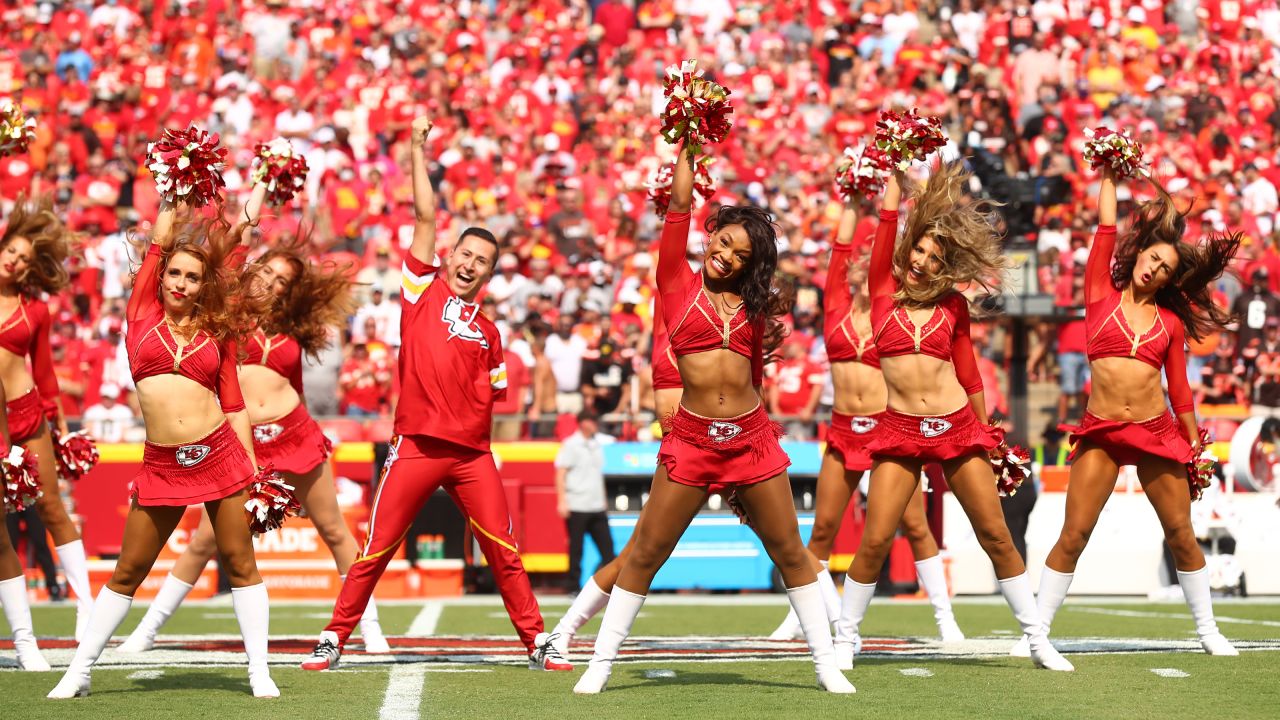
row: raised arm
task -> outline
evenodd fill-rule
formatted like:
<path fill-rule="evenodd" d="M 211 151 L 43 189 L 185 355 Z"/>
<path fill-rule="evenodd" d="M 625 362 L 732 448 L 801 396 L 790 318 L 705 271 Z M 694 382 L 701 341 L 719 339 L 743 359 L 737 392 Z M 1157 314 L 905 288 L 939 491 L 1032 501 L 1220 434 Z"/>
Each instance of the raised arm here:
<path fill-rule="evenodd" d="M 411 169 L 415 215 L 415 222 L 410 254 L 419 261 L 429 266 L 435 265 L 436 237 L 436 199 L 427 170 L 424 154 L 427 137 L 433 126 L 429 118 L 424 116 L 413 119 L 411 132 Z"/>
<path fill-rule="evenodd" d="M 257 226 L 261 216 L 261 210 L 264 203 L 267 190 L 265 182 L 256 182 L 253 187 L 250 196 L 237 220 L 237 228 L 239 232 L 240 241 L 241 245 L 247 245 L 252 237 L 252 231 Z"/>
<path fill-rule="evenodd" d="M 682 145 L 675 164 L 668 209 L 668 213 L 687 213 L 691 211 L 692 205 L 692 197 L 695 174 L 695 163 L 697 159 L 686 146 Z"/>
<path fill-rule="evenodd" d="M 692 199 L 693 157 L 686 148 L 682 148 L 676 165 L 672 187 L 672 194 L 659 244 L 656 279 L 658 292 L 661 300 L 660 304 L 668 330 L 676 324 L 676 319 L 667 315 L 682 312 L 686 293 L 695 276 L 686 259 L 688 241 L 690 229 L 690 211 Z"/>
<path fill-rule="evenodd" d="M 829 322 L 838 322 L 848 310 L 852 302 L 851 290 L 847 282 L 848 264 L 851 258 L 852 240 L 858 221 L 857 207 L 851 202 L 846 201 L 840 219 L 828 266 L 823 302 L 824 306 L 824 318 Z"/>
<path fill-rule="evenodd" d="M 1116 222 L 1117 194 L 1114 175 L 1110 168 L 1104 168 L 1099 191 L 1099 224 L 1089 251 L 1085 280 L 1085 304 L 1090 304 L 1104 297 L 1114 290 L 1110 275 L 1110 268 L 1116 242 Z"/>

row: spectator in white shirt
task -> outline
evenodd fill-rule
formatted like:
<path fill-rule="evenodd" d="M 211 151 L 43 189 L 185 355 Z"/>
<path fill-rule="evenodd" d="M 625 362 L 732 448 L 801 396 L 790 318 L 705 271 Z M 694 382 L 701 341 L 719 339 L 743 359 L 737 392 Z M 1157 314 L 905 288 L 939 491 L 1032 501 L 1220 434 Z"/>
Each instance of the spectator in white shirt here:
<path fill-rule="evenodd" d="M 1269 235 L 1274 227 L 1275 216 L 1280 206 L 1280 197 L 1275 186 L 1260 174 L 1255 164 L 1249 163 L 1244 166 L 1244 174 L 1246 183 L 1241 191 L 1241 199 L 1243 208 L 1245 212 L 1255 215 L 1259 230 L 1264 235 Z"/>
<path fill-rule="evenodd" d="M 83 415 L 84 426 L 90 436 L 101 443 L 119 443 L 125 441 L 126 433 L 135 423 L 134 414 L 129 407 L 118 402 L 121 391 L 119 386 L 108 383 L 101 386 L 99 402 L 87 408 Z"/>
<path fill-rule="evenodd" d="M 489 281 L 488 294 L 495 299 L 499 313 L 506 318 L 512 316 L 510 301 L 529 280 L 518 272 L 519 261 L 516 256 L 508 253 L 501 256 L 498 261 L 498 273 Z"/>
<path fill-rule="evenodd" d="M 352 327 L 352 343 L 365 343 L 376 339 L 398 348 L 400 342 L 398 329 L 400 316 L 400 309 L 398 305 L 384 300 L 384 289 L 380 286 L 375 286 L 370 290 L 371 300 L 356 311 Z M 372 320 L 377 334 L 371 338 L 367 330 L 369 320 Z"/>
<path fill-rule="evenodd" d="M 588 349 L 587 339 L 573 332 L 573 318 L 562 316 L 556 320 L 555 332 L 546 339 L 545 353 L 555 379 L 557 388 L 556 404 L 558 413 L 577 414 L 583 410 L 583 400 L 580 390 L 581 369 L 584 355 Z"/>
<path fill-rule="evenodd" d="M 598 421 L 594 414 L 584 410 L 578 416 L 578 430 L 563 441 L 555 460 L 555 482 L 557 493 L 557 509 L 559 516 L 566 521 L 569 538 L 569 570 L 567 584 L 571 593 L 580 589 L 582 572 L 581 565 L 584 537 L 589 533 L 601 556 L 600 566 L 614 560 L 614 549 L 608 522 L 606 492 L 603 472 L 605 463 L 604 446 L 614 442 L 614 438 L 599 432 Z"/>
<path fill-rule="evenodd" d="M 311 136 L 315 129 L 315 121 L 311 113 L 302 108 L 300 100 L 296 94 L 291 94 L 288 100 L 289 107 L 277 114 L 275 120 L 275 127 L 277 134 L 290 140 L 298 151 L 305 154 L 311 148 Z"/>

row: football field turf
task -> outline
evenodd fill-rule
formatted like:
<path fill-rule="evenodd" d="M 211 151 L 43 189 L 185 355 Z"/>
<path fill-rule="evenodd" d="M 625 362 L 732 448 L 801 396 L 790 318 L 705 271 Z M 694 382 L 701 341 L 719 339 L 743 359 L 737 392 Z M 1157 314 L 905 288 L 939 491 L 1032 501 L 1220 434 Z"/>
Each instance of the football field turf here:
<path fill-rule="evenodd" d="M 1034 670 L 1028 660 L 1006 657 L 1018 630 L 1006 606 L 996 598 L 956 599 L 955 616 L 970 640 L 946 645 L 937 642 L 928 604 L 876 599 L 864 625 L 865 651 L 848 677 L 859 689 L 855 696 L 834 696 L 817 691 L 804 642 L 762 640 L 785 614 L 785 597 L 775 596 L 655 596 L 644 608 L 604 695 L 577 697 L 571 691 L 586 662 L 598 620 L 586 626 L 571 651 L 574 673 L 531 672 L 498 599 L 477 597 L 442 602 L 380 605 L 382 624 L 396 651 L 394 655 L 363 656 L 356 635 L 337 672 L 307 673 L 296 668 L 328 618 L 329 605 L 272 604 L 272 673 L 283 694 L 278 701 L 251 698 L 236 622 L 229 602 L 190 603 L 177 611 L 155 651 L 139 655 L 118 654 L 109 646 L 94 673 L 91 697 L 58 702 L 44 700 L 72 656 L 74 611 L 70 605 L 34 607 L 35 627 L 54 673 L 17 673 L 7 625 L 0 619 L 0 718 L 73 720 L 79 718 L 308 718 L 548 718 L 555 719 L 859 717 L 890 718 L 982 718 L 1173 717 L 1272 718 L 1280 716 L 1280 601 L 1218 601 L 1220 629 L 1243 651 L 1238 658 L 1210 657 L 1201 652 L 1185 605 L 1096 599 L 1068 601 L 1054 622 L 1055 641 L 1078 668 L 1071 674 Z M 543 609 L 549 630 L 566 608 L 564 598 L 546 598 Z M 120 631 L 119 641 L 133 628 L 146 606 L 139 602 Z"/>

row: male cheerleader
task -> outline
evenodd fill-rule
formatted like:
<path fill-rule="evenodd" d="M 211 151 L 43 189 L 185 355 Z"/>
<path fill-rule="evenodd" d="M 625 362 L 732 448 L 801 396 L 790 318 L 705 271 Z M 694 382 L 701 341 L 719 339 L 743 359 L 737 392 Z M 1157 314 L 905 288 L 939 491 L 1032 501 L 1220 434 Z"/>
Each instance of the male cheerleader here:
<path fill-rule="evenodd" d="M 332 619 L 302 669 L 325 670 L 337 667 L 342 649 L 367 604 L 375 586 L 427 498 L 442 484 L 466 517 L 495 576 L 509 616 L 528 652 L 530 669 L 569 671 L 572 667 L 553 646 L 554 635 L 544 632 L 541 615 L 514 541 L 503 487 L 491 452 L 490 435 L 494 402 L 505 397 L 507 378 L 499 332 L 474 300 L 493 274 L 499 246 L 488 230 L 472 227 L 463 232 L 437 279 L 435 264 L 435 200 L 423 158 L 425 141 L 433 123 L 421 116 L 412 122 L 412 173 L 416 220 L 412 244 L 403 266 L 400 370 L 401 394 L 395 414 L 393 439 L 373 504 L 366 544 L 348 573 L 336 603 Z"/>

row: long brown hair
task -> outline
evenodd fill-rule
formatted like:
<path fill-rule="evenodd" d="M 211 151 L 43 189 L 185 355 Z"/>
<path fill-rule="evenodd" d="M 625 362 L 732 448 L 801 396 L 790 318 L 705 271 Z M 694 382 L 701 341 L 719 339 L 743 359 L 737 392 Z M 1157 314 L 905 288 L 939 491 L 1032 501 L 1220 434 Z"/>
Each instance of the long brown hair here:
<path fill-rule="evenodd" d="M 262 329 L 271 334 L 284 334 L 296 340 L 306 354 L 314 358 L 330 344 L 331 328 L 341 328 L 356 308 L 351 291 L 351 267 L 329 261 L 318 263 L 303 259 L 311 255 L 310 231 L 300 228 L 294 238 L 273 248 L 249 266 L 246 273 L 246 279 L 264 264 L 275 258 L 283 258 L 293 267 L 295 275 L 284 294 L 273 302 L 266 314 Z"/>
<path fill-rule="evenodd" d="M 0 242 L 0 249 L 7 247 L 12 240 L 18 237 L 26 238 L 32 245 L 30 263 L 22 276 L 16 279 L 19 292 L 30 298 L 38 298 L 42 293 L 55 294 L 69 285 L 69 277 L 65 264 L 71 250 L 73 235 L 53 211 L 53 198 L 49 195 L 39 195 L 33 198 L 20 195 L 8 219 L 8 223 Z"/>
<path fill-rule="evenodd" d="M 905 233 L 896 242 L 893 259 L 893 272 L 899 287 L 893 299 L 902 305 L 920 307 L 932 305 L 960 286 L 976 283 L 989 292 L 997 292 L 1008 261 L 1003 253 L 996 225 L 996 202 L 971 198 L 966 191 L 971 175 L 960 163 L 943 163 L 929 178 L 923 188 L 913 183 L 907 184 L 906 195 L 913 203 L 908 215 Z M 914 246 L 925 235 L 932 236 L 942 252 L 941 269 L 926 285 L 919 287 L 907 285 L 904 275 L 910 265 L 910 255 Z"/>
<path fill-rule="evenodd" d="M 1191 339 L 1200 340 L 1232 322 L 1232 315 L 1212 301 L 1213 285 L 1229 265 L 1238 249 L 1244 234 L 1211 233 L 1201 243 L 1191 244 L 1182 239 L 1186 229 L 1186 212 L 1179 211 L 1169 193 L 1153 177 L 1152 182 L 1158 193 L 1156 198 L 1141 205 L 1135 210 L 1132 224 L 1118 245 L 1111 273 L 1112 286 L 1119 292 L 1130 285 L 1138 257 L 1145 250 L 1156 244 L 1167 244 L 1173 247 L 1178 257 L 1178 265 L 1174 275 L 1155 295 L 1155 304 L 1172 312 L 1182 321 L 1186 333 Z"/>
<path fill-rule="evenodd" d="M 792 311 L 795 300 L 795 289 L 792 281 L 778 274 L 773 280 L 766 306 L 765 327 L 763 337 L 764 362 L 768 364 L 778 360 L 777 352 L 791 332 L 781 318 Z"/>

